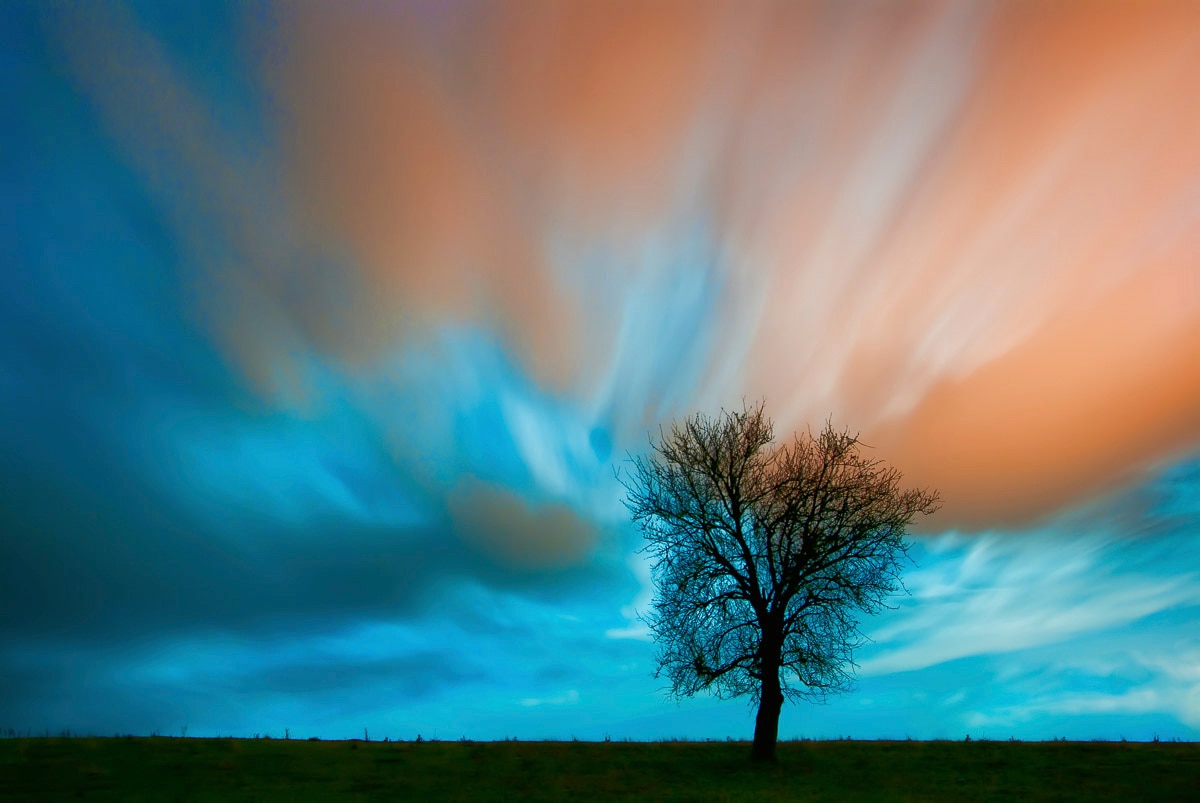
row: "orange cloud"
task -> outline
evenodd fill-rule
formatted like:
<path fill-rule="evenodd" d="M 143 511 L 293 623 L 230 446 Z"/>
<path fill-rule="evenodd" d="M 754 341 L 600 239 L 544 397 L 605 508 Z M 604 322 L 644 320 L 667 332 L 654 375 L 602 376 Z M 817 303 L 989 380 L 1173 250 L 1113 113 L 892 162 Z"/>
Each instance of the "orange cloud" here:
<path fill-rule="evenodd" d="M 826 417 L 855 426 L 915 479 L 940 486 L 947 503 L 938 523 L 980 526 L 1019 520 L 1086 496 L 1200 440 L 1200 367 L 1196 181 L 1200 173 L 1200 106 L 1189 101 L 1200 66 L 1200 8 L 1185 4 L 920 4 L 891 8 L 870 5 L 667 3 L 453 5 L 435 20 L 415 6 L 384 19 L 359 7 L 306 7 L 291 17 L 288 58 L 278 72 L 285 105 L 294 116 L 293 165 L 312 218 L 352 250 L 374 287 L 393 298 L 399 316 L 481 318 L 506 336 L 537 377 L 555 387 L 620 396 L 631 432 L 649 422 L 621 392 L 619 369 L 600 390 L 593 380 L 635 309 L 638 270 L 655 270 L 639 250 L 648 237 L 688 215 L 710 214 L 726 274 L 704 381 L 692 401 L 699 407 L 764 394 L 785 431 Z"/>
<path fill-rule="evenodd" d="M 532 504 L 510 489 L 467 478 L 448 495 L 449 510 L 456 535 L 466 543 L 508 566 L 525 570 L 560 569 L 579 564 L 589 557 L 596 545 L 598 534 L 594 525 L 581 517 L 569 506 L 561 503 Z"/>
<path fill-rule="evenodd" d="M 947 502 L 935 524 L 978 527 L 1017 522 L 1087 498 L 1152 464 L 1200 445 L 1200 223 L 1200 107 L 1186 100 L 1200 65 L 1200 8 L 1182 4 L 1068 4 L 1000 6 L 961 68 L 969 73 L 969 92 L 931 128 L 920 129 L 923 108 L 881 109 L 866 125 L 884 136 L 830 146 L 826 170 L 834 174 L 818 193 L 802 188 L 777 213 L 781 224 L 756 245 L 775 265 L 743 386 L 781 406 L 781 428 L 802 426 L 827 415 L 856 428 L 916 481 L 938 486 Z M 928 100 L 933 79 L 920 73 L 919 59 L 909 59 L 891 92 Z M 906 125 L 913 126 L 909 150 L 887 153 Z M 936 35 L 917 52 L 937 53 Z M 887 184 L 889 164 L 904 175 Z"/>
<path fill-rule="evenodd" d="M 1196 274 L 1180 272 L 1130 282 L 1088 308 L 1057 321 L 1025 342 L 963 377 L 939 381 L 909 414 L 889 421 L 867 434 L 867 441 L 905 470 L 912 483 L 937 487 L 947 502 L 938 523 L 977 527 L 1016 523 L 1053 510 L 1067 500 L 1084 498 L 1132 476 L 1149 462 L 1174 456 L 1196 446 L 1200 431 L 1200 316 L 1195 315 Z"/>
<path fill-rule="evenodd" d="M 232 246 L 208 300 L 222 342 L 252 377 L 284 373 L 305 346 L 362 367 L 448 319 L 493 331 L 540 384 L 614 418 L 617 438 L 637 443 L 652 420 L 765 395 L 782 433 L 832 417 L 857 429 L 916 481 L 939 486 L 947 503 L 938 524 L 980 527 L 1016 521 L 1082 500 L 1200 442 L 1200 105 L 1192 101 L 1200 63 L 1200 6 L 1189 3 L 500 3 L 280 5 L 263 64 L 283 137 L 287 208 L 271 208 L 273 179 L 216 124 L 163 50 L 127 15 L 91 12 L 63 29 L 69 65 L 137 166 L 152 180 L 190 168 L 196 205 L 207 205 Z M 203 229 L 189 239 L 208 257 Z"/>

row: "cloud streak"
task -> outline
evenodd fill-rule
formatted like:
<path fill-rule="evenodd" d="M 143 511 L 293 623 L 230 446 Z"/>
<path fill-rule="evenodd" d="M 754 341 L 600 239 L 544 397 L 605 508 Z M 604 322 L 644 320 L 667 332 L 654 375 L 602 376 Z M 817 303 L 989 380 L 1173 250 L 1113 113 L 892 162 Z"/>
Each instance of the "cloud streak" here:
<path fill-rule="evenodd" d="M 1194 498 L 1195 468 L 1186 465 L 1160 476 L 1152 486 L 1125 494 L 1023 533 L 990 533 L 966 537 L 953 533 L 921 541 L 927 565 L 908 573 L 905 581 L 912 593 L 895 616 L 886 618 L 870 636 L 877 642 L 860 669 L 867 675 L 914 671 L 969 657 L 1014 653 L 1091 638 L 1158 615 L 1186 621 L 1200 609 L 1200 552 L 1193 529 L 1197 512 Z"/>
<path fill-rule="evenodd" d="M 277 112 L 262 118 L 282 139 L 281 162 L 264 161 L 211 113 L 198 86 L 128 14 L 95 6 L 55 21 L 71 70 L 200 258 L 201 308 L 222 348 L 264 390 L 300 407 L 322 400 L 313 372 L 328 361 L 387 392 L 386 367 L 399 344 L 424 342 L 448 322 L 493 333 L 545 392 L 567 395 L 610 423 L 620 444 L 632 444 L 649 425 L 689 410 L 765 395 L 785 432 L 833 417 L 863 433 L 918 483 L 939 487 L 948 501 L 936 525 L 979 528 L 1022 521 L 1094 495 L 1200 443 L 1200 284 L 1194 264 L 1200 228 L 1200 113 L 1178 100 L 1200 65 L 1195 8 L 1168 3 L 1036 6 L 816 4 L 616 4 L 506 5 L 289 6 L 272 9 L 273 26 L 247 28 L 245 52 L 263 80 L 243 90 Z M 182 181 L 193 193 L 165 195 Z"/>
<path fill-rule="evenodd" d="M 641 613 L 652 589 L 611 468 L 668 419 L 764 396 L 781 436 L 833 416 L 918 483 L 939 487 L 948 506 L 918 539 L 912 596 L 862 652 L 864 694 L 797 719 L 796 735 L 880 734 L 880 721 L 913 722 L 913 735 L 954 736 L 981 723 L 1040 738 L 1065 721 L 1084 739 L 1128 723 L 1141 735 L 1195 727 L 1196 461 L 1200 399 L 1200 116 L 1191 100 L 1200 66 L 1200 11 L 1175 3 L 617 3 L 607 3 L 13 4 L 0 29 L 5 107 L 20 111 L 0 134 L 7 268 L 0 280 L 0 704 L 25 727 L 176 728 L 255 732 L 268 722 L 307 722 L 319 734 L 359 734 L 368 712 L 410 738 L 437 720 L 472 737 L 569 735 L 586 718 L 592 736 L 729 736 L 749 728 L 740 707 L 661 707 Z M 334 676 L 348 678 L 345 695 L 317 689 Z"/>
<path fill-rule="evenodd" d="M 293 132 L 287 165 L 313 229 L 357 258 L 357 280 L 383 296 L 397 321 L 447 315 L 499 331 L 538 381 L 605 407 L 627 387 L 639 389 L 641 406 L 625 404 L 618 428 L 627 438 L 664 415 L 765 394 L 785 430 L 833 416 L 863 432 L 918 482 L 941 487 L 948 502 L 939 524 L 978 527 L 1019 521 L 1104 490 L 1200 439 L 1194 412 L 1200 399 L 1200 287 L 1194 265 L 1200 219 L 1194 177 L 1200 170 L 1200 114 L 1178 102 L 1198 64 L 1195 10 L 1175 4 L 1030 6 L 754 4 L 733 20 L 728 5 L 606 6 L 455 6 L 436 14 L 422 6 L 309 8 L 282 14 L 288 53 L 268 69 Z M 638 380 L 639 366 L 682 365 L 688 395 L 673 396 L 679 376 Z M 342 354 L 372 347 L 347 326 L 325 344 Z M 612 346 L 637 331 L 638 359 L 615 363 Z M 687 334 L 687 319 L 705 319 L 703 340 Z"/>

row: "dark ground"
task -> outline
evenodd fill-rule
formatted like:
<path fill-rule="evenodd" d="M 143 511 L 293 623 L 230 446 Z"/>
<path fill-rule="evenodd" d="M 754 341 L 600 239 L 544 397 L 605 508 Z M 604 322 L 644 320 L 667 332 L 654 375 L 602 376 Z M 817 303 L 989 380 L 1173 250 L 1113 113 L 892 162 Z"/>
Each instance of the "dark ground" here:
<path fill-rule="evenodd" d="M 0 738 L 0 800 L 242 801 L 285 800 L 607 800 L 862 800 L 866 801 L 973 800 L 1092 801 L 1200 801 L 1200 743 L 1004 742 L 894 742 L 848 741 L 780 743 L 776 765 L 751 765 L 748 743 L 430 742 L 386 742 L 130 737 L 96 738 Z"/>

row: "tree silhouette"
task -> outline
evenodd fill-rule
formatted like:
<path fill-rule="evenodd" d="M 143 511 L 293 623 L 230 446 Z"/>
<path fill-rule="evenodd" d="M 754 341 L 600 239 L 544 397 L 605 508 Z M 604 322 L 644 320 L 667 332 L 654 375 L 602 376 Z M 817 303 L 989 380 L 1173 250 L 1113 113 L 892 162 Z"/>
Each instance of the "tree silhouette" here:
<path fill-rule="evenodd" d="M 904 533 L 916 514 L 930 514 L 938 508 L 936 491 L 900 489 L 900 472 L 864 455 L 858 437 L 826 427 L 818 436 L 796 434 L 792 443 L 774 446 L 773 426 L 760 403 L 711 418 L 698 413 L 660 433 L 650 455 L 631 459 L 632 471 L 620 477 L 627 492 L 625 503 L 645 537 L 656 588 L 653 610 L 645 618 L 659 647 L 657 676 L 669 679 L 674 697 L 690 697 L 703 690 L 723 698 L 748 695 L 758 704 L 752 758 L 773 760 L 783 699 L 820 699 L 851 684 L 854 649 L 863 642 L 857 614 L 879 612 L 890 595 L 902 589 L 900 574 L 908 550 Z"/>

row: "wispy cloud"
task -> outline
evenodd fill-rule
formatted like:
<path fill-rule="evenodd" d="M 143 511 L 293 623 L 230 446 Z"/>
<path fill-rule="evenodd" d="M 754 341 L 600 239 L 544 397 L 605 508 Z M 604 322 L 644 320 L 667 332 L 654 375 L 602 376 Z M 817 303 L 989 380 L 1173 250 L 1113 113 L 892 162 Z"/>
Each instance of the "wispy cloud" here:
<path fill-rule="evenodd" d="M 935 667 L 940 672 L 972 660 L 970 675 L 989 679 L 950 694 L 943 704 L 960 712 L 965 728 L 1026 728 L 1067 717 L 1112 714 L 1158 716 L 1196 728 L 1196 704 L 1200 682 L 1195 663 L 1200 645 L 1189 627 L 1200 613 L 1200 549 L 1194 536 L 1197 513 L 1195 463 L 1167 469 L 1146 487 L 1115 496 L 1023 534 L 944 535 L 920 540 L 921 566 L 906 577 L 913 596 L 871 630 L 875 643 L 866 649 L 860 672 L 868 679 L 901 673 L 919 686 Z M 981 695 L 979 683 L 991 681 L 995 690 Z"/>
<path fill-rule="evenodd" d="M 513 704 L 579 693 L 570 715 L 636 721 L 649 733 L 670 723 L 745 723 L 697 704 L 662 712 L 644 625 L 653 590 L 611 468 L 671 417 L 764 396 L 781 436 L 834 415 L 916 483 L 939 487 L 948 506 L 929 526 L 902 610 L 871 624 L 877 642 L 861 653 L 871 704 L 912 717 L 1099 716 L 1195 718 L 1198 488 L 1200 145 L 1198 8 L 1184 3 L 667 3 L 11 4 L 0 31 L 5 107 L 21 110 L 2 133 L 5 269 L 0 280 L 0 612 L 2 709 L 67 720 L 103 690 L 130 704 L 129 722 L 155 723 L 155 707 L 184 715 L 231 688 L 248 710 L 294 715 L 295 687 L 361 663 L 357 692 L 307 708 L 313 719 L 342 726 L 373 705 L 389 671 L 424 693 L 382 706 L 405 729 L 453 708 L 455 726 L 482 722 L 502 737 L 507 716 L 562 734 L 565 706 Z M 487 654 L 492 708 L 445 703 L 471 699 L 473 655 Z M 140 701 L 120 679 L 147 667 L 162 696 Z M 857 701 L 812 716 L 865 723 Z M 453 682 L 419 680 L 422 662 Z M 394 652 L 366 649 L 394 636 Z"/>
<path fill-rule="evenodd" d="M 573 689 L 560 695 L 547 698 L 524 698 L 520 701 L 520 705 L 526 707 L 533 707 L 545 705 L 573 705 L 579 702 L 579 692 Z"/>

